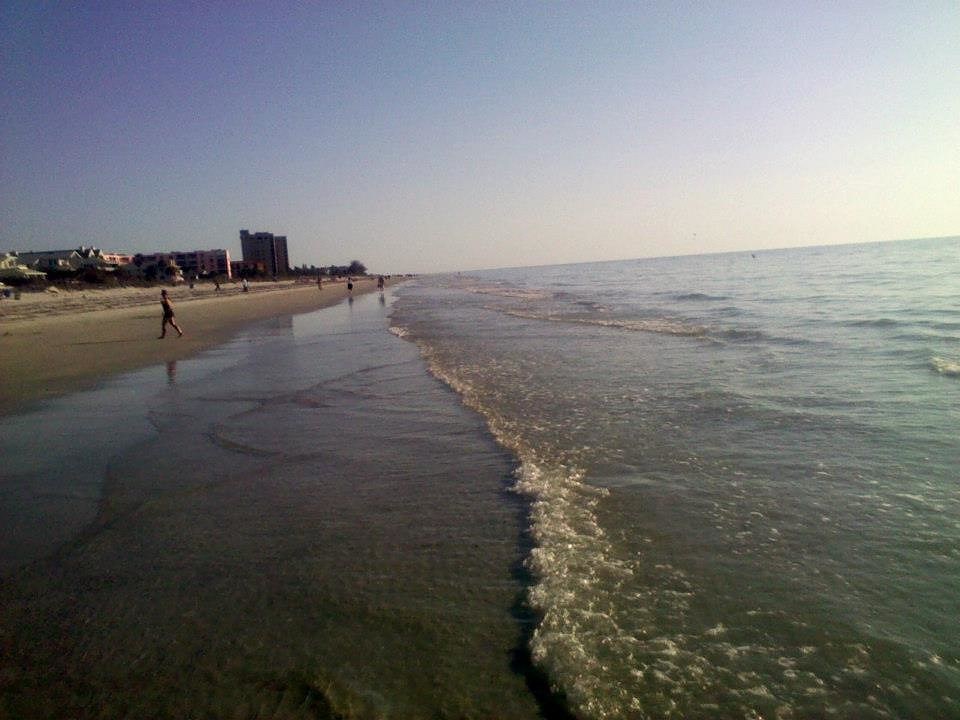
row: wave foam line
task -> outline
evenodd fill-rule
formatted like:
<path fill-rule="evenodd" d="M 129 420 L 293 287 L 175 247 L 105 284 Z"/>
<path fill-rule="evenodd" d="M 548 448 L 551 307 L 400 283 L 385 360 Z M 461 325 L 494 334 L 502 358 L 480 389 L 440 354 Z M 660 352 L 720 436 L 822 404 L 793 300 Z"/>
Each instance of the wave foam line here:
<path fill-rule="evenodd" d="M 621 319 L 568 317 L 514 310 L 510 310 L 505 313 L 516 318 L 575 324 L 582 324 L 641 332 L 679 336 L 696 337 L 704 337 L 707 333 L 707 328 L 699 325 L 688 324 L 663 318 L 626 320 Z"/>
<path fill-rule="evenodd" d="M 528 603 L 541 617 L 531 641 L 532 660 L 557 681 L 562 681 L 562 688 L 571 706 L 586 717 L 619 717 L 623 709 L 637 704 L 630 691 L 611 676 L 602 656 L 628 657 L 634 639 L 618 625 L 609 588 L 617 585 L 616 578 L 634 574 L 629 564 L 616 561 L 604 531 L 596 521 L 596 504 L 610 492 L 584 484 L 582 471 L 572 468 L 549 469 L 524 461 L 516 473 L 515 491 L 531 499 L 531 532 L 535 545 L 526 563 L 537 581 L 528 591 Z"/>
<path fill-rule="evenodd" d="M 631 632 L 619 625 L 616 590 L 635 573 L 635 559 L 618 557 L 597 518 L 596 507 L 611 491 L 585 484 L 583 471 L 575 466 L 541 459 L 536 449 L 525 442 L 519 422 L 502 416 L 485 404 L 482 391 L 460 373 L 445 368 L 439 352 L 424 343 L 417 343 L 431 373 L 458 393 L 465 405 L 482 415 L 495 439 L 520 460 L 513 491 L 531 499 L 530 532 L 535 546 L 526 562 L 536 582 L 528 590 L 528 603 L 540 618 L 531 640 L 531 657 L 563 692 L 572 709 L 584 718 L 624 718 L 632 716 L 641 706 L 636 687 L 628 687 L 614 674 L 615 667 L 629 665 L 638 642 Z"/>
<path fill-rule="evenodd" d="M 529 300 L 534 300 L 549 299 L 552 295 L 544 291 L 516 288 L 509 288 L 490 286 L 474 286 L 462 288 L 466 291 L 474 294 L 495 296 L 514 299 Z"/>

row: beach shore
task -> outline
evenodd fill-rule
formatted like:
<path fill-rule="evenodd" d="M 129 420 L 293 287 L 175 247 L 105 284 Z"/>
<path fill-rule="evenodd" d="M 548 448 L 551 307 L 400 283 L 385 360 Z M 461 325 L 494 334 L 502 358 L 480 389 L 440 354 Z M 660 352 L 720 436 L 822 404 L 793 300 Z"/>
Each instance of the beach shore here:
<path fill-rule="evenodd" d="M 0 416 L 0 718 L 313 718 L 493 718 L 527 720 L 545 716 L 532 690 L 526 639 L 533 625 L 521 607 L 524 499 L 508 490 L 514 461 L 486 433 L 483 421 L 429 373 L 416 345 L 388 332 L 395 297 L 372 293 L 293 317 L 289 298 L 276 317 L 242 328 L 224 343 L 183 363 L 156 364 L 101 380 L 93 388 L 35 404 L 26 412 Z M 202 305 L 218 301 L 172 300 L 187 333 L 200 326 Z M 138 342 L 174 348 L 179 340 L 156 341 L 159 307 L 139 307 L 148 336 Z M 313 287 L 236 299 L 242 310 L 270 302 L 270 296 L 328 294 Z"/>
<path fill-rule="evenodd" d="M 239 284 L 223 286 L 218 292 L 212 284 L 167 288 L 184 336 L 179 338 L 172 329 L 160 340 L 160 287 L 146 288 L 87 289 L 52 293 L 24 293 L 21 298 L 0 300 L 0 414 L 8 414 L 35 400 L 89 387 L 111 374 L 182 359 L 222 343 L 249 324 L 275 316 L 307 312 L 343 301 L 347 295 L 346 280 L 329 280 L 318 290 L 316 283 L 299 283 L 294 281 L 251 283 L 249 292 L 242 292 Z M 354 295 L 376 290 L 376 277 L 354 279 Z"/>

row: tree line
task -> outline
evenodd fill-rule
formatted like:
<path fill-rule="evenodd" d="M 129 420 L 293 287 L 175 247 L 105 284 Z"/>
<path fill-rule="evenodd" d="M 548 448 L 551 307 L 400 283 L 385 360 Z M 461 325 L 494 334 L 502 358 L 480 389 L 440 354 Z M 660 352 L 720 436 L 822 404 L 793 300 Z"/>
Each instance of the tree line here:
<path fill-rule="evenodd" d="M 308 266 L 304 265 L 294 268 L 290 271 L 292 275 L 315 277 L 319 275 L 333 277 L 358 276 L 367 274 L 367 269 L 365 265 L 358 260 L 353 260 L 347 265 L 331 265 L 323 267 L 319 267 L 312 265 Z"/>

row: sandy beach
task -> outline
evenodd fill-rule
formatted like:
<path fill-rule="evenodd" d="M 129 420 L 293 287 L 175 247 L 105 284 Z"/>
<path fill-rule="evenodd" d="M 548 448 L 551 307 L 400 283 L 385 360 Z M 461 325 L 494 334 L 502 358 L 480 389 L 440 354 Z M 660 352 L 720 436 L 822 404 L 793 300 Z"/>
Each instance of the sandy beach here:
<path fill-rule="evenodd" d="M 184 335 L 178 338 L 172 330 L 160 341 L 160 286 L 148 288 L 84 289 L 57 292 L 23 293 L 19 299 L 2 299 L 0 308 L 0 414 L 7 414 L 34 400 L 92 386 L 107 375 L 182 359 L 226 341 L 240 329 L 254 322 L 284 314 L 302 313 L 335 304 L 347 297 L 346 281 L 325 281 L 320 291 L 314 283 L 299 283 L 294 281 L 251 283 L 249 292 L 242 292 L 239 284 L 225 285 L 218 292 L 212 284 L 198 284 L 192 289 L 185 285 L 167 289 Z M 354 295 L 376 290 L 376 277 L 354 280 Z"/>

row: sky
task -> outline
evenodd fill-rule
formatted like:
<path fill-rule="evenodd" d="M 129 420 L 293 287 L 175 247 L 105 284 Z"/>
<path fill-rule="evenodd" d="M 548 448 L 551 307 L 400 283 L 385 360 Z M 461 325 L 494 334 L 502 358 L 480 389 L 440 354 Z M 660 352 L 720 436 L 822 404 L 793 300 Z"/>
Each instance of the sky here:
<path fill-rule="evenodd" d="M 109 251 L 144 252 L 223 248 L 240 258 L 239 229 L 287 234 L 291 264 L 345 264 L 357 258 L 375 272 L 432 272 L 955 235 L 960 233 L 960 2 L 944 2 L 435 2 L 52 2 L 5 0 L 0 5 L 0 250 L 41 250 L 93 245 Z"/>

